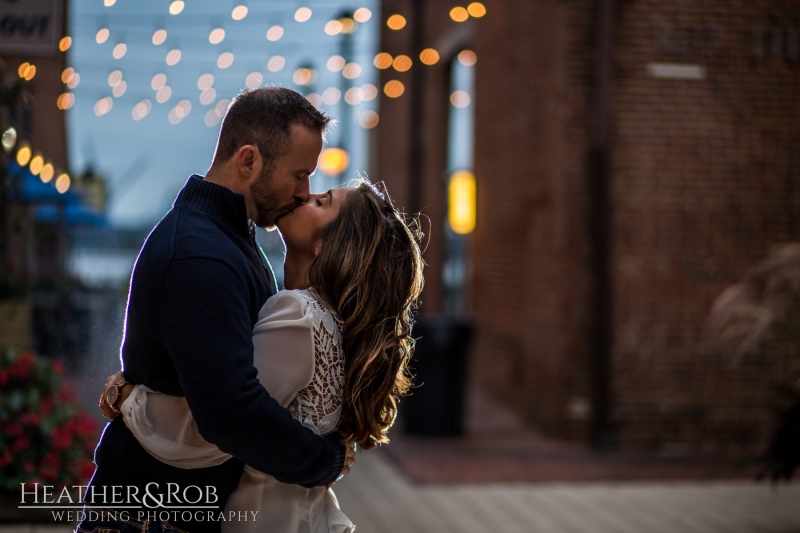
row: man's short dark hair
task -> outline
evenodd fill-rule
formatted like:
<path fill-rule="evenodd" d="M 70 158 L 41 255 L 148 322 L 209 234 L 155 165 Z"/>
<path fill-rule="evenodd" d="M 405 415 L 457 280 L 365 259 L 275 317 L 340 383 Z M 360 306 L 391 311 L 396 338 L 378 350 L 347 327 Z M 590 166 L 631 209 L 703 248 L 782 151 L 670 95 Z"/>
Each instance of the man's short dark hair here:
<path fill-rule="evenodd" d="M 290 89 L 281 87 L 263 87 L 242 91 L 230 104 L 222 124 L 214 157 L 214 163 L 221 163 L 230 159 L 243 146 L 249 144 L 256 146 L 265 162 L 265 167 L 271 168 L 277 159 L 287 153 L 290 147 L 290 126 L 297 124 L 319 132 L 324 136 L 325 130 L 332 120 L 299 93 Z"/>

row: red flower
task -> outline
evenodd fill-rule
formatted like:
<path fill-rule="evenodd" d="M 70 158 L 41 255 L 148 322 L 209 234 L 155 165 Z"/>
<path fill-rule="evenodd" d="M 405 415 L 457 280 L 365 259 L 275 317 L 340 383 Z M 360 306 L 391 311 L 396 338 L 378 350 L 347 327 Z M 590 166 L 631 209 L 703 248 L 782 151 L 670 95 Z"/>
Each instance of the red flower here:
<path fill-rule="evenodd" d="M 2 468 L 6 466 L 11 463 L 12 459 L 12 456 L 7 452 L 0 455 L 0 468 Z"/>
<path fill-rule="evenodd" d="M 33 461 L 28 461 L 24 462 L 22 466 L 23 470 L 27 473 L 32 472 L 34 469 L 34 465 Z"/>
<path fill-rule="evenodd" d="M 67 389 L 66 387 L 62 387 L 58 392 L 57 396 L 58 396 L 59 401 L 63 403 L 67 403 L 74 402 L 74 395 L 71 390 Z"/>
<path fill-rule="evenodd" d="M 7 370 L 4 370 L 0 371 L 0 387 L 4 387 L 8 385 L 9 379 L 9 373 Z"/>
<path fill-rule="evenodd" d="M 43 417 L 48 415 L 52 411 L 53 405 L 53 401 L 52 397 L 48 396 L 41 400 L 39 410 L 39 414 Z"/>
<path fill-rule="evenodd" d="M 95 470 L 95 466 L 93 462 L 88 460 L 85 460 L 80 463 L 79 467 L 79 471 L 82 478 L 88 480 L 93 476 Z"/>
<path fill-rule="evenodd" d="M 71 444 L 72 440 L 71 434 L 63 428 L 55 427 L 51 431 L 51 436 L 54 449 L 59 450 L 68 448 Z"/>
<path fill-rule="evenodd" d="M 21 424 L 33 426 L 38 426 L 40 422 L 39 417 L 35 413 L 29 412 L 24 412 L 20 417 Z"/>
<path fill-rule="evenodd" d="M 9 448 L 10 453 L 14 454 L 28 447 L 30 443 L 28 439 L 24 437 L 19 437 Z"/>
<path fill-rule="evenodd" d="M 15 423 L 12 423 L 7 426 L 6 430 L 9 435 L 13 437 L 18 437 L 22 436 L 23 432 L 23 431 L 22 427 Z"/>

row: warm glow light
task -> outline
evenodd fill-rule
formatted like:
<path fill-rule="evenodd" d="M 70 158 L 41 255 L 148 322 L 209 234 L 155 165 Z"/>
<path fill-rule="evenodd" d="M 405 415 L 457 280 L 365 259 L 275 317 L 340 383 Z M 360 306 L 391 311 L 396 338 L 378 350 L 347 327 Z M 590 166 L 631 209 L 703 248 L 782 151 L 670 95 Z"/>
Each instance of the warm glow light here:
<path fill-rule="evenodd" d="M 450 97 L 450 101 L 453 106 L 459 108 L 464 108 L 470 105 L 470 98 L 469 94 L 465 91 L 461 90 L 457 90 L 452 93 Z"/>
<path fill-rule="evenodd" d="M 333 147 L 322 149 L 318 162 L 318 168 L 324 173 L 330 176 L 337 176 L 343 173 L 347 168 L 349 164 L 349 155 L 344 149 Z"/>
<path fill-rule="evenodd" d="M 14 127 L 10 127 L 5 131 L 3 132 L 1 141 L 4 149 L 7 153 L 11 151 L 16 143 L 17 137 L 17 133 Z"/>
<path fill-rule="evenodd" d="M 140 120 L 149 114 L 152 108 L 151 100 L 145 99 L 140 102 L 133 107 L 132 112 L 132 118 L 137 121 Z"/>
<path fill-rule="evenodd" d="M 407 71 L 411 68 L 412 64 L 411 58 L 405 55 L 399 55 L 394 58 L 393 64 L 392 64 L 395 70 L 399 72 L 403 72 Z"/>
<path fill-rule="evenodd" d="M 486 8 L 482 3 L 478 2 L 472 2 L 467 8 L 469 15 L 476 18 L 480 18 L 486 14 Z"/>
<path fill-rule="evenodd" d="M 212 44 L 218 44 L 223 41 L 225 37 L 225 33 L 224 29 L 216 28 L 211 31 L 209 35 L 209 42 Z"/>
<path fill-rule="evenodd" d="M 62 93 L 57 99 L 57 107 L 62 110 L 65 110 L 71 108 L 75 101 L 74 94 L 70 93 Z"/>
<path fill-rule="evenodd" d="M 349 17 L 346 17 L 339 20 L 342 24 L 342 33 L 347 34 L 351 34 L 357 29 L 357 25 L 356 21 Z"/>
<path fill-rule="evenodd" d="M 107 28 L 103 28 L 98 31 L 96 35 L 96 43 L 101 44 L 107 41 L 110 35 L 110 33 L 108 29 Z"/>
<path fill-rule="evenodd" d="M 338 20 L 331 20 L 326 24 L 324 29 L 325 33 L 332 36 L 338 34 L 342 32 L 343 26 L 342 22 Z"/>
<path fill-rule="evenodd" d="M 372 17 L 372 13 L 367 7 L 363 7 L 358 9 L 354 12 L 353 17 L 357 22 L 362 23 L 367 22 Z"/>
<path fill-rule="evenodd" d="M 343 69 L 342 74 L 345 78 L 350 79 L 354 79 L 361 75 L 362 69 L 360 65 L 356 63 L 348 63 Z"/>
<path fill-rule="evenodd" d="M 423 64 L 428 65 L 434 65 L 439 61 L 440 57 L 439 53 L 435 49 L 427 48 L 420 53 L 420 60 Z"/>
<path fill-rule="evenodd" d="M 94 107 L 94 111 L 97 116 L 101 116 L 106 114 L 112 109 L 113 105 L 113 101 L 111 97 L 106 97 L 97 101 Z"/>
<path fill-rule="evenodd" d="M 121 70 L 116 70 L 109 74 L 108 81 L 110 87 L 114 87 L 119 84 L 122 80 L 123 75 Z"/>
<path fill-rule="evenodd" d="M 402 15 L 396 14 L 391 16 L 387 20 L 387 25 L 390 29 L 395 30 L 400 30 L 406 26 L 406 19 Z"/>
<path fill-rule="evenodd" d="M 181 100 L 175 107 L 176 114 L 181 118 L 186 117 L 190 112 L 192 106 L 190 100 Z"/>
<path fill-rule="evenodd" d="M 318 108 L 321 106 L 322 102 L 322 96 L 316 93 L 311 93 L 307 95 L 306 94 L 306 99 L 313 105 Z"/>
<path fill-rule="evenodd" d="M 18 73 L 19 77 L 24 78 L 25 73 L 29 67 L 31 65 L 27 62 L 25 62 L 20 65 L 18 69 Z"/>
<path fill-rule="evenodd" d="M 119 43 L 110 54 L 115 57 L 113 59 L 121 59 L 125 54 L 128 50 L 128 46 L 124 43 Z"/>
<path fill-rule="evenodd" d="M 329 87 L 323 91 L 322 96 L 322 100 L 325 104 L 330 105 L 334 105 L 340 100 L 341 96 L 341 91 L 337 88 L 333 87 Z"/>
<path fill-rule="evenodd" d="M 238 21 L 243 19 L 247 16 L 248 12 L 248 7 L 244 5 L 240 5 L 233 8 L 231 15 L 232 19 Z"/>
<path fill-rule="evenodd" d="M 152 37 L 152 43 L 155 45 L 160 45 L 164 43 L 167 37 L 167 33 L 165 29 L 160 29 L 155 31 Z"/>
<path fill-rule="evenodd" d="M 116 0 L 104 0 L 104 5 L 105 7 L 109 7 L 113 6 L 116 2 Z"/>
<path fill-rule="evenodd" d="M 469 234 L 475 229 L 476 221 L 476 183 L 474 174 L 469 171 L 461 170 L 456 172 L 451 175 L 449 186 L 449 191 L 448 219 L 451 229 L 458 234 Z"/>
<path fill-rule="evenodd" d="M 294 72 L 293 77 L 293 82 L 298 85 L 307 85 L 314 82 L 316 78 L 316 73 L 313 69 L 307 68 L 299 68 Z"/>
<path fill-rule="evenodd" d="M 183 0 L 174 0 L 169 7 L 169 13 L 172 15 L 176 15 L 182 12 L 185 6 L 185 5 Z"/>
<path fill-rule="evenodd" d="M 377 97 L 378 93 L 378 90 L 376 86 L 372 84 L 365 84 L 361 86 L 364 101 L 370 101 Z"/>
<path fill-rule="evenodd" d="M 34 176 L 39 175 L 42 169 L 44 164 L 44 158 L 40 155 L 36 155 L 31 160 L 29 169 Z"/>
<path fill-rule="evenodd" d="M 379 121 L 379 116 L 377 112 L 371 110 L 367 110 L 362 113 L 359 117 L 359 123 L 363 128 L 367 129 L 371 129 L 378 125 Z"/>
<path fill-rule="evenodd" d="M 206 112 L 204 119 L 204 123 L 209 127 L 213 127 L 220 123 L 221 117 L 217 115 L 215 109 L 211 109 Z"/>
<path fill-rule="evenodd" d="M 218 101 L 216 105 L 214 110 L 218 117 L 222 117 L 227 113 L 227 109 L 231 102 L 229 99 L 223 99 Z"/>
<path fill-rule="evenodd" d="M 19 77 L 24 79 L 28 81 L 32 80 L 36 73 L 36 67 L 33 65 L 26 62 L 21 64 L 18 70 Z"/>
<path fill-rule="evenodd" d="M 116 97 L 120 97 L 124 95 L 127 89 L 127 85 L 125 81 L 121 81 L 120 83 L 113 87 L 112 92 L 113 96 Z"/>
<path fill-rule="evenodd" d="M 344 57 L 338 55 L 334 55 L 328 59 L 326 66 L 330 71 L 335 72 L 341 71 L 345 65 L 345 61 Z"/>
<path fill-rule="evenodd" d="M 79 85 L 80 81 L 80 75 L 77 73 L 75 73 L 67 84 L 68 89 L 74 89 Z"/>
<path fill-rule="evenodd" d="M 296 21 L 301 22 L 306 22 L 311 18 L 312 14 L 312 10 L 307 7 L 301 7 L 296 10 L 294 17 Z"/>
<path fill-rule="evenodd" d="M 281 56 L 274 56 L 269 59 L 267 66 L 269 71 L 273 72 L 277 72 L 283 69 L 285 65 L 285 59 Z"/>
<path fill-rule="evenodd" d="M 167 65 L 172 66 L 176 65 L 180 61 L 182 56 L 181 51 L 177 49 L 174 49 L 169 51 L 166 57 L 166 61 Z"/>
<path fill-rule="evenodd" d="M 182 116 L 180 116 L 179 117 L 177 108 L 173 108 L 169 111 L 168 116 L 168 120 L 171 124 L 175 125 L 179 123 L 182 119 Z"/>
<path fill-rule="evenodd" d="M 30 160 L 32 155 L 31 148 L 27 145 L 23 145 L 18 151 L 16 156 L 16 160 L 19 165 L 24 167 L 28 164 Z"/>
<path fill-rule="evenodd" d="M 70 67 L 63 70 L 61 75 L 61 79 L 64 84 L 68 84 L 71 81 L 75 74 L 75 72 L 73 68 Z"/>
<path fill-rule="evenodd" d="M 71 46 L 72 44 L 72 38 L 68 36 L 64 36 L 59 42 L 59 50 L 63 52 L 67 51 Z"/>
<path fill-rule="evenodd" d="M 276 25 L 269 28 L 266 34 L 266 38 L 270 41 L 277 41 L 284 35 L 284 30 L 280 25 Z"/>
<path fill-rule="evenodd" d="M 352 87 L 347 90 L 345 94 L 345 102 L 351 105 L 357 105 L 363 101 L 363 92 L 360 88 Z"/>
<path fill-rule="evenodd" d="M 198 79 L 197 85 L 198 89 L 202 91 L 208 89 L 212 87 L 214 82 L 214 78 L 212 74 L 208 73 L 201 75 Z"/>
<path fill-rule="evenodd" d="M 51 181 L 54 175 L 55 171 L 54 166 L 50 163 L 46 163 L 42 168 L 39 176 L 42 182 L 47 183 Z"/>
<path fill-rule="evenodd" d="M 259 87 L 263 81 L 263 75 L 259 72 L 251 72 L 246 78 L 245 83 L 246 87 L 252 89 Z"/>
<path fill-rule="evenodd" d="M 458 55 L 458 60 L 462 65 L 467 66 L 473 66 L 477 61 L 477 56 L 474 51 L 468 50 L 462 50 Z"/>
<path fill-rule="evenodd" d="M 154 75 L 151 81 L 151 85 L 152 89 L 157 91 L 166 85 L 167 81 L 167 76 L 162 73 Z"/>
<path fill-rule="evenodd" d="M 393 63 L 393 59 L 391 55 L 385 52 L 381 52 L 376 55 L 373 61 L 373 63 L 377 68 L 382 69 L 386 69 L 390 67 Z"/>
<path fill-rule="evenodd" d="M 402 95 L 404 91 L 404 86 L 401 81 L 395 80 L 390 80 L 385 84 L 384 88 L 384 92 L 388 97 L 392 98 L 396 98 Z"/>
<path fill-rule="evenodd" d="M 170 99 L 171 95 L 171 88 L 166 85 L 157 90 L 156 95 L 156 101 L 159 103 L 164 103 Z"/>
<path fill-rule="evenodd" d="M 462 22 L 466 21 L 469 17 L 468 11 L 464 8 L 459 6 L 460 7 L 455 7 L 451 9 L 450 14 L 451 19 L 457 22 Z"/>
<path fill-rule="evenodd" d="M 217 66 L 222 69 L 226 69 L 232 65 L 234 61 L 234 55 L 229 52 L 223 52 L 218 58 L 217 62 Z"/>
<path fill-rule="evenodd" d="M 215 89 L 209 87 L 201 91 L 199 98 L 200 103 L 203 105 L 208 105 L 212 103 L 216 98 L 216 93 Z"/>
<path fill-rule="evenodd" d="M 69 175 L 65 173 L 61 173 L 58 177 L 55 184 L 56 189 L 60 194 L 64 194 L 70 187 L 71 181 Z"/>

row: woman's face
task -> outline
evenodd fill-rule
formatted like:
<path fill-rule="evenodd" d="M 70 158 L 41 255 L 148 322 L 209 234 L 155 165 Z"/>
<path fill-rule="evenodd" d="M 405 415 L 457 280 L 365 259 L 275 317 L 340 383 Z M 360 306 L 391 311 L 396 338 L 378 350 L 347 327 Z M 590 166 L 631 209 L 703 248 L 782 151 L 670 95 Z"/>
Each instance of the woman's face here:
<path fill-rule="evenodd" d="M 338 187 L 321 194 L 311 194 L 308 202 L 297 207 L 289 213 L 277 219 L 277 226 L 287 247 L 287 252 L 301 253 L 316 256 L 321 245 L 321 233 L 323 228 L 337 217 L 342 204 L 345 200 L 348 193 L 354 190 L 353 188 Z"/>

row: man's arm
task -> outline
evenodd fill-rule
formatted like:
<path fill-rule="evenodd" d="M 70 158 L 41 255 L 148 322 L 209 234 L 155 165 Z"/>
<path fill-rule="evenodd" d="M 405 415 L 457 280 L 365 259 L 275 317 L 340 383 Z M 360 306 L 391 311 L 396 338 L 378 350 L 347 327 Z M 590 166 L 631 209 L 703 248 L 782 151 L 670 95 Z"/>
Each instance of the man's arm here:
<path fill-rule="evenodd" d="M 217 260 L 202 258 L 173 261 L 168 269 L 158 309 L 159 334 L 175 365 L 180 383 L 201 435 L 220 449 L 285 483 L 298 484 L 309 487 L 327 484 L 335 479 L 343 469 L 346 448 L 338 442 L 338 434 L 322 438 L 300 424 L 268 394 L 257 378 L 257 371 L 253 365 L 253 349 L 247 288 L 239 276 L 228 266 Z"/>

